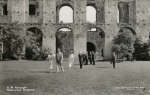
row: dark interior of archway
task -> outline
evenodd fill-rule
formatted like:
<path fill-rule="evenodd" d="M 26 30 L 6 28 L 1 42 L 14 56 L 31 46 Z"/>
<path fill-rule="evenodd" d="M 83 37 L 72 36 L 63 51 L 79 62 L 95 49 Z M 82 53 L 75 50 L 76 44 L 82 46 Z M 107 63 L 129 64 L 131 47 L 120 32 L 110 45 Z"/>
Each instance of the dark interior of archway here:
<path fill-rule="evenodd" d="M 28 29 L 27 37 L 28 36 L 30 36 L 31 37 L 32 35 L 32 39 L 34 39 L 38 45 L 38 46 L 42 46 L 42 31 L 39 29 L 35 28 L 32 28 Z"/>
<path fill-rule="evenodd" d="M 62 52 L 64 48 L 63 43 L 64 43 L 63 39 L 67 37 L 67 33 L 66 33 L 62 31 L 61 32 L 57 32 L 56 35 L 56 51 L 58 48 L 61 49 Z"/>
<path fill-rule="evenodd" d="M 32 28 L 28 29 L 28 30 L 26 34 L 27 39 L 25 40 L 27 40 L 26 44 L 26 48 L 25 55 L 26 59 L 32 60 L 36 60 L 41 59 L 40 56 L 42 45 L 42 31 L 39 29 L 35 28 Z"/>
<path fill-rule="evenodd" d="M 64 56 L 65 57 L 67 57 L 65 58 L 69 57 L 70 51 L 74 50 L 73 49 L 73 35 L 72 31 L 57 31 L 56 36 L 56 51 L 58 48 L 63 52 Z"/>
<path fill-rule="evenodd" d="M 96 52 L 96 48 L 94 44 L 90 42 L 87 42 L 87 52 L 93 51 Z"/>

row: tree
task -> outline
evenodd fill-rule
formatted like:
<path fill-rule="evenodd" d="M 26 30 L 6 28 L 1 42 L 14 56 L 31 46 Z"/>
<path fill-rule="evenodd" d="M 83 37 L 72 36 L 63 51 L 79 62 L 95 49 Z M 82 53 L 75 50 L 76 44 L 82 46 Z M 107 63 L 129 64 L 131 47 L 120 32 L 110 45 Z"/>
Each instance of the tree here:
<path fill-rule="evenodd" d="M 127 57 L 128 60 L 131 58 L 134 51 L 134 46 L 133 46 L 135 42 L 135 35 L 129 31 L 125 31 L 123 30 L 120 32 L 119 33 L 116 37 L 114 37 L 113 41 L 113 45 L 112 50 L 116 52 L 117 52 L 118 55 L 119 53 L 120 57 Z"/>
<path fill-rule="evenodd" d="M 150 41 L 146 42 L 143 42 L 141 38 L 138 37 L 138 39 L 137 37 L 134 45 L 135 50 L 134 54 L 133 54 L 135 59 L 138 60 L 147 61 L 145 60 L 150 60 L 149 50 L 150 52 L 149 47 L 150 49 Z"/>
<path fill-rule="evenodd" d="M 35 28 L 30 28 L 30 30 L 29 28 L 27 32 L 26 30 L 26 42 L 25 40 L 26 44 L 25 42 L 26 46 L 26 54 L 25 55 L 26 59 L 31 60 L 41 60 L 42 45 L 42 33 L 39 29 Z"/>
<path fill-rule="evenodd" d="M 21 54 L 22 52 L 23 54 L 23 48 L 25 40 L 25 36 L 21 33 L 23 33 L 23 29 L 22 26 L 17 23 L 10 23 L 12 24 L 5 25 L 1 25 L 0 28 L 1 35 L 0 39 L 4 44 L 4 58 L 11 59 L 9 58 L 14 59 L 18 59 Z"/>

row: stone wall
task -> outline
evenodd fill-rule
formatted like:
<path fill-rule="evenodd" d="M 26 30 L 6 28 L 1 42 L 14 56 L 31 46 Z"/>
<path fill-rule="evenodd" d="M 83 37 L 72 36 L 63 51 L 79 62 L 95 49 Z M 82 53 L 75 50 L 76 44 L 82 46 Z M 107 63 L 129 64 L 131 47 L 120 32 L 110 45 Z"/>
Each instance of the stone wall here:
<path fill-rule="evenodd" d="M 150 1 L 148 0 L 136 0 L 136 23 L 137 27 L 136 25 L 136 31 L 137 35 L 142 37 L 144 41 L 145 40 L 148 40 L 150 31 L 150 26 L 149 28 L 150 24 L 150 8 L 149 4 L 150 6 Z"/>
<path fill-rule="evenodd" d="M 89 28 L 96 27 L 101 28 L 105 33 L 105 56 L 107 57 L 111 55 L 110 49 L 111 49 L 110 45 L 109 45 L 112 39 L 118 32 L 120 28 L 125 26 L 130 27 L 136 30 L 137 36 L 142 36 L 144 40 L 148 39 L 150 30 L 149 24 L 150 26 L 150 0 L 37 0 L 39 3 L 38 12 L 39 10 L 39 16 L 29 16 L 29 0 L 8 0 L 8 16 L 0 16 L 0 23 L 3 24 L 3 23 L 18 22 L 21 24 L 24 24 L 24 28 L 36 27 L 35 26 L 34 24 L 41 26 L 36 28 L 42 29 L 41 30 L 43 34 L 43 48 L 51 48 L 54 52 L 56 48 L 56 41 L 55 34 L 58 29 L 62 27 L 67 27 L 71 28 L 74 34 L 74 50 L 76 54 L 80 51 L 82 50 L 86 51 L 87 39 L 87 32 Z M 62 24 L 58 23 L 58 18 L 59 8 L 64 5 L 67 5 L 72 7 L 74 12 L 74 22 L 71 24 Z M 130 9 L 129 10 L 129 23 L 125 25 L 120 23 L 118 23 L 118 2 L 130 2 L 129 5 Z M 96 24 L 92 24 L 86 23 L 86 7 L 87 5 L 91 5 L 95 7 L 97 11 L 97 22 Z M 24 32 L 28 29 L 23 29 L 25 30 Z"/>

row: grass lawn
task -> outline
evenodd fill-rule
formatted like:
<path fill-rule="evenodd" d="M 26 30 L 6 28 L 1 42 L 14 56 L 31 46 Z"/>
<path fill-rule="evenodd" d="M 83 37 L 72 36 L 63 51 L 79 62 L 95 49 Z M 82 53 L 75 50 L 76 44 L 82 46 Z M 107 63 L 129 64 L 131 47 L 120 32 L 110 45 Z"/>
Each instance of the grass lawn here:
<path fill-rule="evenodd" d="M 117 64 L 117 68 L 113 70 L 112 65 L 108 62 L 97 62 L 95 66 L 89 65 L 83 67 L 83 69 L 79 69 L 79 65 L 77 65 L 78 61 L 74 63 L 76 63 L 73 67 L 73 68 L 69 70 L 67 62 L 64 62 L 63 64 L 65 68 L 65 72 L 63 74 L 62 72 L 56 73 L 56 67 L 50 74 L 48 70 L 49 64 L 48 65 L 46 61 L 10 61 L 2 62 L 1 60 L 0 65 L 0 95 L 150 95 L 150 62 L 124 62 Z M 25 88 L 33 91 L 8 91 L 8 89 L 11 89 L 16 90 L 18 86 L 19 88 L 23 87 L 27 87 Z"/>

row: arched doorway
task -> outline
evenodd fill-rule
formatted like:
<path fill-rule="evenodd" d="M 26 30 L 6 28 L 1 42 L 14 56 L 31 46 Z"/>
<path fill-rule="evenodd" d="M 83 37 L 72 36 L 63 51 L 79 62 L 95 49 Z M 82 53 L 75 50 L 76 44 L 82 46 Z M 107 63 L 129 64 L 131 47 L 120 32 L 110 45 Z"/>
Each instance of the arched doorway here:
<path fill-rule="evenodd" d="M 61 28 L 57 30 L 59 31 L 56 32 L 56 51 L 59 47 L 60 48 L 64 55 L 64 57 L 68 57 L 70 53 L 70 51 L 73 51 L 74 50 L 73 46 L 74 47 L 73 41 L 74 43 L 73 34 L 73 33 L 71 29 L 69 28 Z"/>
<path fill-rule="evenodd" d="M 87 53 L 89 49 L 88 48 L 93 47 L 92 51 L 93 50 L 94 50 L 98 59 L 102 59 L 104 54 L 103 55 L 104 51 L 103 53 L 105 42 L 105 35 L 104 31 L 100 28 L 96 27 L 93 27 L 89 29 L 87 33 L 87 51 Z M 93 43 L 94 43 L 94 45 L 90 44 Z M 92 43 L 89 43 L 90 42 Z"/>
<path fill-rule="evenodd" d="M 135 30 L 133 28 L 129 27 L 121 27 L 119 31 L 119 33 L 125 32 L 132 33 L 135 37 L 136 33 Z"/>
<path fill-rule="evenodd" d="M 94 44 L 90 42 L 87 42 L 87 52 L 93 51 L 96 52 L 96 48 Z"/>
<path fill-rule="evenodd" d="M 40 59 L 40 55 L 42 48 L 42 41 L 43 35 L 41 30 L 35 27 L 33 27 L 28 29 L 27 28 L 26 37 L 26 48 L 25 55 L 26 59 L 32 60 L 36 60 Z"/>

